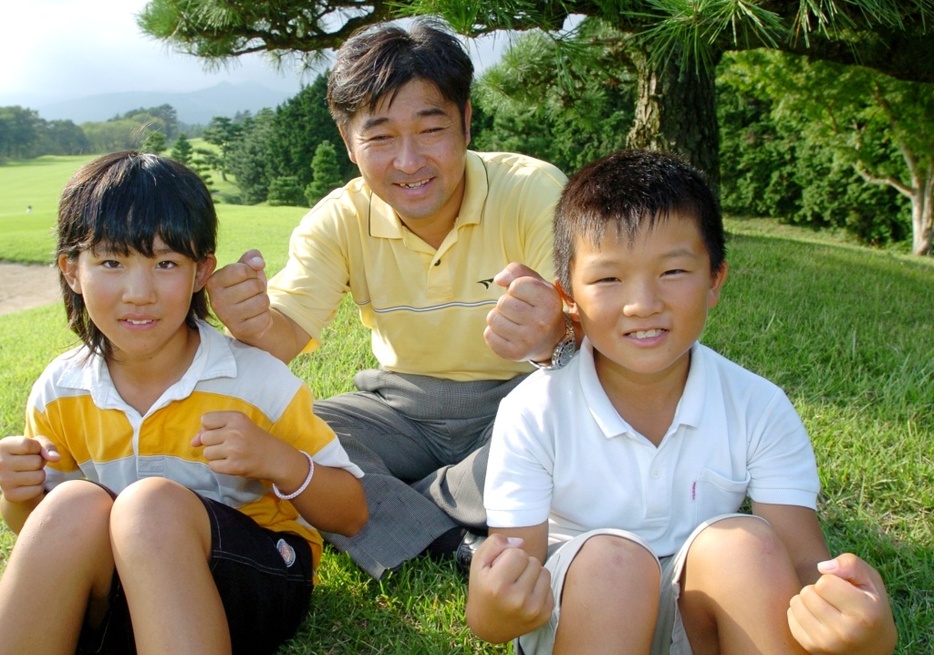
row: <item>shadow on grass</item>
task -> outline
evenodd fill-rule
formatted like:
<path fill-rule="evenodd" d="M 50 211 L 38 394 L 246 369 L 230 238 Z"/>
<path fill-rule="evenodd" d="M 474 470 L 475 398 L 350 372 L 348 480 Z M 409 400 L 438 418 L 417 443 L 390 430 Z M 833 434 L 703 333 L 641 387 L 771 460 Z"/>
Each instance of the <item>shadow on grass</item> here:
<path fill-rule="evenodd" d="M 279 651 L 280 655 L 340 655 L 363 654 L 397 655 L 467 653 L 508 653 L 509 647 L 486 644 L 473 636 L 463 621 L 467 584 L 452 562 L 439 563 L 421 559 L 409 562 L 383 580 L 375 581 L 359 570 L 348 557 L 327 547 L 318 585 L 313 592 L 311 609 L 298 634 Z"/>

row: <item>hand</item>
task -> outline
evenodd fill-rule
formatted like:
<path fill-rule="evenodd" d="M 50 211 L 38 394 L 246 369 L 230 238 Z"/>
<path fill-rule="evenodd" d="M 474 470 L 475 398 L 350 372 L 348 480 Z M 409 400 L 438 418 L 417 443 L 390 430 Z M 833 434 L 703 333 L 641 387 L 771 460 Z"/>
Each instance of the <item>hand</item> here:
<path fill-rule="evenodd" d="M 835 654 L 860 655 L 890 655 L 894 650 L 897 640 L 897 634 L 886 590 L 879 573 L 867 563 L 854 555 L 846 553 L 818 565 L 821 576 L 815 584 L 807 586 L 796 596 L 791 599 L 788 615 L 789 626 L 794 637 L 809 653 L 823 655 Z"/>
<path fill-rule="evenodd" d="M 522 539 L 508 538 L 500 534 L 491 534 L 474 554 L 471 565 L 467 606 L 467 623 L 481 639 L 495 643 L 501 643 L 531 631 L 545 624 L 550 617 L 554 607 L 550 572 L 536 559 L 521 549 Z"/>
<path fill-rule="evenodd" d="M 204 447 L 203 454 L 208 461 L 210 469 L 217 473 L 257 479 L 266 479 L 277 480 L 276 463 L 285 449 L 295 450 L 258 426 L 241 411 L 216 411 L 203 414 L 201 421 L 202 428 L 191 442 L 192 447 Z M 304 460 L 296 450 L 295 455 Z"/>
<path fill-rule="evenodd" d="M 32 438 L 21 436 L 9 436 L 0 440 L 0 489 L 7 500 L 18 503 L 28 501 L 41 496 L 44 492 L 45 474 L 44 468 L 47 462 L 55 462 L 60 460 L 60 455 L 50 440 L 43 436 Z"/>
<path fill-rule="evenodd" d="M 561 339 L 565 331 L 562 300 L 556 288 L 531 269 L 519 263 L 511 263 L 494 277 L 494 283 L 507 289 L 487 316 L 487 327 L 484 331 L 484 338 L 490 349 L 499 356 L 512 361 L 549 361 L 555 346 Z"/>
<path fill-rule="evenodd" d="M 265 273 L 265 262 L 259 250 L 249 250 L 243 254 L 238 262 L 223 267 L 214 272 L 208 280 L 206 285 L 213 311 L 236 338 L 248 342 L 262 338 L 271 327 L 273 322 L 267 290 L 267 281 Z"/>

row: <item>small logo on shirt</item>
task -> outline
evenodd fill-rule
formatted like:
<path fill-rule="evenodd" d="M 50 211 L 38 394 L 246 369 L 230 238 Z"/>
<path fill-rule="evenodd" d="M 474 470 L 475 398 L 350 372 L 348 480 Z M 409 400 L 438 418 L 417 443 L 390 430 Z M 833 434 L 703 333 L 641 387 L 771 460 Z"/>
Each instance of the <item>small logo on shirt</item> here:
<path fill-rule="evenodd" d="M 481 284 L 483 285 L 485 289 L 489 289 L 491 285 L 493 282 L 494 278 L 490 278 L 482 280 L 481 280 L 476 283 Z"/>

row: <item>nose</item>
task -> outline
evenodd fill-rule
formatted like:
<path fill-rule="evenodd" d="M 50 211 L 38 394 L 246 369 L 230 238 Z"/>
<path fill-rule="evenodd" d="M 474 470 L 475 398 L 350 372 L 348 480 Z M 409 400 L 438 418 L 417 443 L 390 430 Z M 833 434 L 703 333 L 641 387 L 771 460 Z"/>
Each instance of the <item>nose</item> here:
<path fill-rule="evenodd" d="M 655 284 L 650 281 L 634 281 L 626 287 L 626 300 L 623 307 L 624 315 L 634 317 L 647 317 L 661 312 L 663 304 Z"/>
<path fill-rule="evenodd" d="M 414 174 L 422 167 L 424 160 L 417 138 L 413 136 L 400 138 L 398 149 L 394 161 L 394 165 L 397 170 L 407 174 Z"/>
<path fill-rule="evenodd" d="M 132 269 L 126 274 L 122 301 L 128 304 L 141 305 L 154 303 L 156 298 L 155 288 L 152 272 L 141 267 Z"/>

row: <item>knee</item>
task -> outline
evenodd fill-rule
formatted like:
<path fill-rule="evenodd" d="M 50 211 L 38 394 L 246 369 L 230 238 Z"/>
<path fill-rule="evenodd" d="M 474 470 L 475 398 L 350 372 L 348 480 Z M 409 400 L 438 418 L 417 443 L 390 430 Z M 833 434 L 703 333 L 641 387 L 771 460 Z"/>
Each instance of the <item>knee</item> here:
<path fill-rule="evenodd" d="M 650 590 L 656 594 L 660 584 L 660 571 L 654 555 L 634 541 L 610 535 L 596 535 L 586 541 L 570 566 L 568 575 L 569 581 L 572 577 L 591 581 L 600 580 L 620 589 L 622 593 L 629 594 L 638 589 Z"/>
<path fill-rule="evenodd" d="M 44 534 L 69 532 L 76 535 L 99 531 L 105 533 L 109 522 L 113 504 L 113 500 L 109 493 L 101 487 L 85 480 L 75 480 L 62 483 L 51 490 L 30 515 L 30 522 Z"/>
<path fill-rule="evenodd" d="M 773 566 L 777 563 L 785 564 L 789 562 L 789 557 L 782 541 L 767 522 L 751 516 L 724 519 L 704 529 L 695 539 L 688 552 L 688 569 L 696 570 L 726 571 L 731 570 L 759 570 L 763 567 Z"/>
<path fill-rule="evenodd" d="M 143 543 L 151 543 L 154 538 L 162 542 L 185 532 L 185 527 L 194 523 L 198 518 L 198 512 L 204 513 L 203 505 L 194 493 L 182 485 L 164 478 L 147 478 L 129 485 L 114 501 L 111 517 L 111 537 L 116 543 L 131 544 L 135 539 Z"/>

